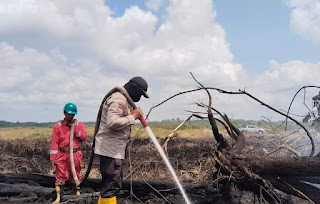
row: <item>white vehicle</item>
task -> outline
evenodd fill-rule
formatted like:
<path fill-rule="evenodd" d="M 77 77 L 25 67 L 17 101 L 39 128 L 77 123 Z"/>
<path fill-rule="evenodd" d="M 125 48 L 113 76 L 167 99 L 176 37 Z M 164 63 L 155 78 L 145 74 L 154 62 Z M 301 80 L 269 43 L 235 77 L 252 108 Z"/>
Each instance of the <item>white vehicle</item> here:
<path fill-rule="evenodd" d="M 257 127 L 257 126 L 252 125 L 248 125 L 244 128 L 240 128 L 240 132 L 241 131 L 244 133 L 257 133 L 261 135 L 266 131 L 262 128 Z"/>

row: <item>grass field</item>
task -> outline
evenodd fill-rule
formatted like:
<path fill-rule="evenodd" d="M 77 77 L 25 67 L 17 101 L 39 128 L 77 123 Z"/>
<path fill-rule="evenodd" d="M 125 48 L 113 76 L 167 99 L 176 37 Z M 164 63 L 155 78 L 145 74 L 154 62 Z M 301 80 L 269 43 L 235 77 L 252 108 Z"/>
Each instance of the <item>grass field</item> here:
<path fill-rule="evenodd" d="M 46 138 L 51 139 L 52 131 L 53 126 L 45 127 L 22 127 L 18 126 L 16 127 L 0 127 L 0 139 L 10 140 L 19 139 L 26 138 L 24 139 Z M 204 126 L 197 126 L 199 127 L 187 128 L 183 128 L 175 132 L 181 137 L 192 137 L 196 135 L 199 137 L 207 137 L 212 136 L 211 130 Z M 152 130 L 156 137 L 163 138 L 172 133 L 175 128 L 164 127 L 154 126 L 156 127 L 149 126 Z M 136 136 L 144 138 L 148 136 L 146 132 L 140 125 L 134 125 L 132 129 L 132 136 Z M 94 127 L 90 126 L 85 128 L 87 128 L 88 135 L 93 135 L 94 131 Z"/>
<path fill-rule="evenodd" d="M 31 139 L 38 138 L 46 138 L 50 139 L 51 137 L 53 125 L 37 126 L 28 126 L 24 125 L 20 126 L 3 126 L 5 127 L 0 126 L 0 139 L 11 140 L 22 138 L 27 138 Z M 201 120 L 189 122 L 182 126 L 176 133 L 179 137 L 196 138 L 204 138 L 213 137 L 212 133 L 211 128 L 207 121 Z M 151 129 L 156 137 L 160 138 L 164 138 L 173 132 L 175 128 L 184 121 L 178 120 L 174 121 L 154 122 L 149 123 Z M 270 124 L 265 122 L 257 121 L 252 121 L 236 120 L 232 122 L 238 127 L 243 127 L 248 124 L 253 124 L 265 129 L 266 131 L 270 130 Z M 147 133 L 143 129 L 140 123 L 137 122 L 136 124 L 132 126 L 132 136 L 135 137 L 135 136 L 144 138 L 148 137 Z M 89 137 L 94 134 L 94 129 L 95 123 L 90 122 L 85 123 Z M 294 123 L 290 122 L 288 125 L 288 130 L 298 128 Z M 222 134 L 225 134 L 226 132 L 222 125 L 218 123 L 218 126 Z M 283 123 L 278 122 L 271 125 L 276 127 Z"/>
<path fill-rule="evenodd" d="M 54 127 L 21 127 L 17 126 L 19 127 L 1 127 L 0 130 L 0 139 L 11 140 L 18 139 L 22 139 L 22 138 L 26 139 L 45 138 L 51 139 L 52 132 L 52 128 Z M 87 130 L 89 134 L 93 135 L 94 129 L 93 127 L 88 127 Z"/>

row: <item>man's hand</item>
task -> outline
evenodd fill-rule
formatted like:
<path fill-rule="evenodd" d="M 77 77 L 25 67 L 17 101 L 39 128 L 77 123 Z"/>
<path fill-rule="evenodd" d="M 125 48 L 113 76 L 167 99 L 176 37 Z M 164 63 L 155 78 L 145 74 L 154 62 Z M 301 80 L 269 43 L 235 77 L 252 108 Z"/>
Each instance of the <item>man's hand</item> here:
<path fill-rule="evenodd" d="M 140 107 L 137 107 L 137 108 L 131 111 L 131 116 L 132 114 L 134 118 L 137 119 L 141 118 L 143 115 L 143 113 Z"/>
<path fill-rule="evenodd" d="M 72 122 L 71 126 L 72 125 L 77 126 L 78 124 L 78 123 L 77 119 L 73 119 Z"/>

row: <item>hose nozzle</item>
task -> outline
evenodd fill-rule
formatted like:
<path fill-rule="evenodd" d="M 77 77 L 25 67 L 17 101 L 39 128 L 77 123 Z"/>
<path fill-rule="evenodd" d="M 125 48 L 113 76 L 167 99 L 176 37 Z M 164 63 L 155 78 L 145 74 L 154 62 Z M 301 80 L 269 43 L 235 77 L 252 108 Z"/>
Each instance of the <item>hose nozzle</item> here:
<path fill-rule="evenodd" d="M 148 124 L 143 116 L 139 118 L 140 121 L 143 126 L 144 127 L 148 126 Z"/>

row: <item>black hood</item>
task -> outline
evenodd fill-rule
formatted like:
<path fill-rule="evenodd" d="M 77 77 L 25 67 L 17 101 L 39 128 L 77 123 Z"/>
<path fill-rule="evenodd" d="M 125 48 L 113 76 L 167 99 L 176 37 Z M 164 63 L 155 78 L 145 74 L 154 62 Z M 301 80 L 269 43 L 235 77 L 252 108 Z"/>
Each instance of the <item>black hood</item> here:
<path fill-rule="evenodd" d="M 141 89 L 136 83 L 130 81 L 124 85 L 124 87 L 133 101 L 136 102 L 138 102 L 143 94 L 143 91 Z"/>

